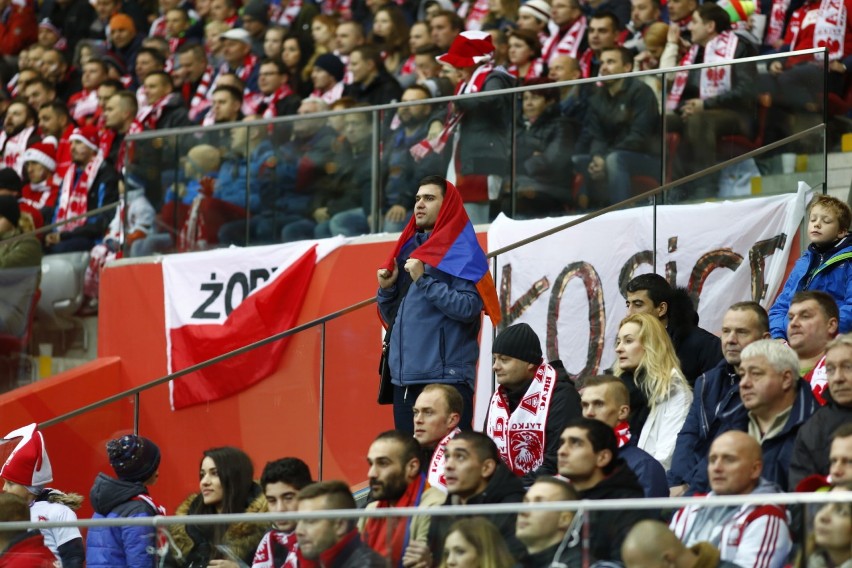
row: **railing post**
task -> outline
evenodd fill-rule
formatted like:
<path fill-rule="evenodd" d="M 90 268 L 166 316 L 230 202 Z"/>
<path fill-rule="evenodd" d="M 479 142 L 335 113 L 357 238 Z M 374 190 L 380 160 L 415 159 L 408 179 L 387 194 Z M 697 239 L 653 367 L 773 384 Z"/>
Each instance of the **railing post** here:
<path fill-rule="evenodd" d="M 133 430 L 134 434 L 138 436 L 139 434 L 140 406 L 141 402 L 140 392 L 136 392 L 134 395 L 134 405 Z"/>
<path fill-rule="evenodd" d="M 380 221 L 382 209 L 380 205 L 381 193 L 379 185 L 379 159 L 380 139 L 381 135 L 380 128 L 381 122 L 379 118 L 381 111 L 372 111 L 372 138 L 371 142 L 372 146 L 371 159 L 371 196 L 372 194 L 370 232 L 377 233 L 382 225 Z"/>
<path fill-rule="evenodd" d="M 318 480 L 323 480 L 323 450 L 324 428 L 324 410 L 325 376 L 325 354 L 326 332 L 326 322 L 321 323 L 320 338 L 320 354 L 319 369 L 320 373 L 319 396 L 319 435 L 318 440 L 319 444 L 318 451 Z"/>

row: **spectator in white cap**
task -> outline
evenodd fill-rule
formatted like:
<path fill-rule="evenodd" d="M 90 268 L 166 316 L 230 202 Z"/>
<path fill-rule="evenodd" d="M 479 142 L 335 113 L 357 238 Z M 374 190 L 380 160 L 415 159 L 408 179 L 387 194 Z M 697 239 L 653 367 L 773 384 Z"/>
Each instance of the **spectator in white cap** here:
<path fill-rule="evenodd" d="M 535 32 L 538 36 L 539 40 L 543 45 L 550 37 L 550 30 L 547 28 L 551 18 L 551 5 L 545 0 L 530 0 L 521 6 L 518 11 L 518 19 L 517 23 L 518 29 L 523 29 Z"/>
<path fill-rule="evenodd" d="M 447 179 L 455 184 L 461 195 L 469 217 L 473 223 L 488 223 L 490 201 L 496 201 L 502 193 L 503 178 L 509 174 L 509 161 L 494 159 L 494 156 L 509 156 L 509 130 L 506 126 L 511 120 L 512 96 L 494 96 L 469 100 L 462 96 L 454 102 L 455 113 L 446 121 L 444 131 L 437 140 L 451 141 Z M 464 31 L 455 38 L 448 52 L 436 58 L 440 63 L 456 69 L 462 78 L 456 89 L 457 96 L 487 91 L 495 91 L 515 86 L 515 79 L 503 68 L 492 64 L 494 49 L 492 37 L 488 32 Z M 443 151 L 443 145 L 432 144 L 430 150 Z"/>
<path fill-rule="evenodd" d="M 105 160 L 99 150 L 99 132 L 97 126 L 89 125 L 74 129 L 70 137 L 72 159 L 74 167 L 68 169 L 61 185 L 57 209 L 53 222 L 65 224 L 45 237 L 46 253 L 54 253 L 90 250 L 105 232 L 114 212 L 108 211 L 88 217 L 79 218 L 86 213 L 116 202 L 118 198 L 118 175 L 113 166 Z"/>
<path fill-rule="evenodd" d="M 252 38 L 247 30 L 240 28 L 234 28 L 222 33 L 220 37 L 223 45 L 222 54 L 224 61 L 220 66 L 217 72 L 217 76 L 226 73 L 234 73 L 245 85 L 247 91 L 258 92 L 259 61 L 258 57 L 252 53 Z"/>
<path fill-rule="evenodd" d="M 43 218 L 51 219 L 58 197 L 59 187 L 53 175 L 56 170 L 56 146 L 49 142 L 41 142 L 35 144 L 26 150 L 24 154 L 24 166 L 29 182 L 22 189 L 21 199 L 40 211 Z"/>
<path fill-rule="evenodd" d="M 47 484 L 53 481 L 52 469 L 42 434 L 36 430 L 36 423 L 11 431 L 0 441 L 0 445 L 18 441 L 0 471 L 0 477 L 4 482 L 4 492 L 16 495 L 29 503 L 31 521 L 69 522 L 78 520 L 74 510 L 78 509 L 82 502 L 82 496 L 72 493 L 66 494 L 54 489 L 47 488 Z M 85 556 L 82 537 L 79 530 L 75 527 L 41 528 L 45 544 L 61 563 L 62 568 L 82 568 Z"/>

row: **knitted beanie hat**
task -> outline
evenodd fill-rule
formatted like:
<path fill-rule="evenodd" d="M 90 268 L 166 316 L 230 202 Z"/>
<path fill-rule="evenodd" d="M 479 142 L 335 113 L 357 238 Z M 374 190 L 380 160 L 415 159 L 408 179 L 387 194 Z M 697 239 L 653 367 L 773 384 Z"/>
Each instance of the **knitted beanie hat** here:
<path fill-rule="evenodd" d="M 314 63 L 314 67 L 317 67 L 327 72 L 334 77 L 337 82 L 341 81 L 345 74 L 345 67 L 341 60 L 336 56 L 330 53 L 326 53 L 319 56 Z"/>
<path fill-rule="evenodd" d="M 158 469 L 160 462 L 160 449 L 149 439 L 131 434 L 108 442 L 106 446 L 110 463 L 119 479 L 127 481 L 137 481 L 141 482 L 149 479 Z"/>
<path fill-rule="evenodd" d="M 5 218 L 16 228 L 20 219 L 20 209 L 18 200 L 15 196 L 9 195 L 0 195 L 0 216 Z"/>
<path fill-rule="evenodd" d="M 541 364 L 542 360 L 542 352 L 540 342 L 538 336 L 528 324 L 524 323 L 520 323 L 510 326 L 504 330 L 495 338 L 492 349 L 492 353 L 504 355 L 511 357 L 537 365 Z"/>
<path fill-rule="evenodd" d="M 14 193 L 20 193 L 22 189 L 23 185 L 20 175 L 12 168 L 2 168 L 0 171 L 0 189 L 8 190 Z"/>

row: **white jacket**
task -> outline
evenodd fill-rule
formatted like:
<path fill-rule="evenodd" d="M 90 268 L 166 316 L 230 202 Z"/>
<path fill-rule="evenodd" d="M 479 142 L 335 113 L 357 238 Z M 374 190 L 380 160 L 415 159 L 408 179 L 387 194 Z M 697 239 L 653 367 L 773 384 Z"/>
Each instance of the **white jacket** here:
<path fill-rule="evenodd" d="M 660 462 L 666 471 L 670 470 L 677 437 L 687 418 L 693 397 L 692 392 L 684 380 L 675 382 L 668 398 L 662 402 L 655 405 L 651 411 L 642 429 L 637 446 Z M 673 377 L 679 371 L 673 369 L 672 373 Z"/>

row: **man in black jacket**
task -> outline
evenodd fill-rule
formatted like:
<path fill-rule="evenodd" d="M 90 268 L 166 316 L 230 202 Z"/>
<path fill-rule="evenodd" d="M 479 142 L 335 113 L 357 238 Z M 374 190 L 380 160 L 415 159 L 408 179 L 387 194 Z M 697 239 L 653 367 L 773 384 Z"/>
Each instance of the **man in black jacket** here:
<path fill-rule="evenodd" d="M 523 564 L 524 568 L 549 568 L 558 564 L 565 566 L 581 566 L 582 558 L 581 534 L 582 516 L 573 511 L 525 511 L 518 513 L 516 528 L 516 536 L 526 547 L 528 556 Z M 579 500 L 578 493 L 571 484 L 559 478 L 548 476 L 542 476 L 537 479 L 524 496 L 524 503 L 562 502 Z"/>
<path fill-rule="evenodd" d="M 375 46 L 364 45 L 356 47 L 350 54 L 349 65 L 349 70 L 352 74 L 352 83 L 346 86 L 344 90 L 344 96 L 353 97 L 356 101 L 374 105 L 387 104 L 401 99 L 402 89 L 396 79 L 387 72 L 381 57 L 381 51 Z"/>
<path fill-rule="evenodd" d="M 644 492 L 634 473 L 618 455 L 617 439 L 612 428 L 600 421 L 587 418 L 578 418 L 570 422 L 562 434 L 558 458 L 559 475 L 569 479 L 578 491 L 580 499 L 644 499 Z M 620 547 L 628 531 L 639 521 L 657 516 L 653 511 L 637 510 L 614 510 L 590 512 L 591 553 L 593 560 L 620 560 Z"/>
<path fill-rule="evenodd" d="M 484 431 L 495 441 L 502 459 L 515 474 L 523 477 L 524 484 L 528 486 L 540 475 L 553 475 L 557 473 L 556 463 L 561 434 L 570 419 L 581 416 L 580 398 L 571 381 L 559 379 L 556 369 L 543 362 L 539 337 L 527 323 L 519 323 L 506 328 L 496 338 L 493 345 L 493 367 L 498 385 L 492 396 Z"/>
<path fill-rule="evenodd" d="M 649 313 L 655 316 L 665 325 L 676 351 L 684 375 L 691 386 L 695 383 L 696 378 L 716 366 L 723 357 L 719 338 L 698 326 L 698 316 L 687 292 L 681 289 L 673 289 L 663 277 L 657 274 L 650 273 L 637 276 L 630 280 L 625 287 L 628 315 L 639 313 Z"/>
<path fill-rule="evenodd" d="M 589 146 L 588 154 L 575 155 L 573 159 L 577 171 L 584 172 L 586 196 L 595 188 L 606 193 L 604 197 L 591 195 L 591 202 L 611 204 L 625 200 L 631 196 L 631 176 L 647 176 L 658 180 L 660 173 L 659 150 L 659 114 L 657 100 L 651 88 L 634 77 L 607 81 L 589 97 L 585 124 Z M 624 48 L 614 47 L 600 52 L 600 75 L 605 76 L 631 72 L 633 68 L 633 53 Z"/>
<path fill-rule="evenodd" d="M 463 505 L 509 503 L 520 503 L 524 495 L 523 485 L 501 461 L 495 444 L 489 437 L 479 432 L 463 431 L 448 443 L 445 472 L 448 495 L 445 505 Z M 452 524 L 460 517 L 454 516 L 433 517 L 429 530 L 428 547 L 421 550 L 423 561 L 442 558 L 444 542 Z M 485 517 L 497 527 L 515 558 L 520 559 L 526 555 L 526 549 L 515 537 L 516 514 L 496 514 Z M 439 564 L 430 561 L 430 566 Z"/>

